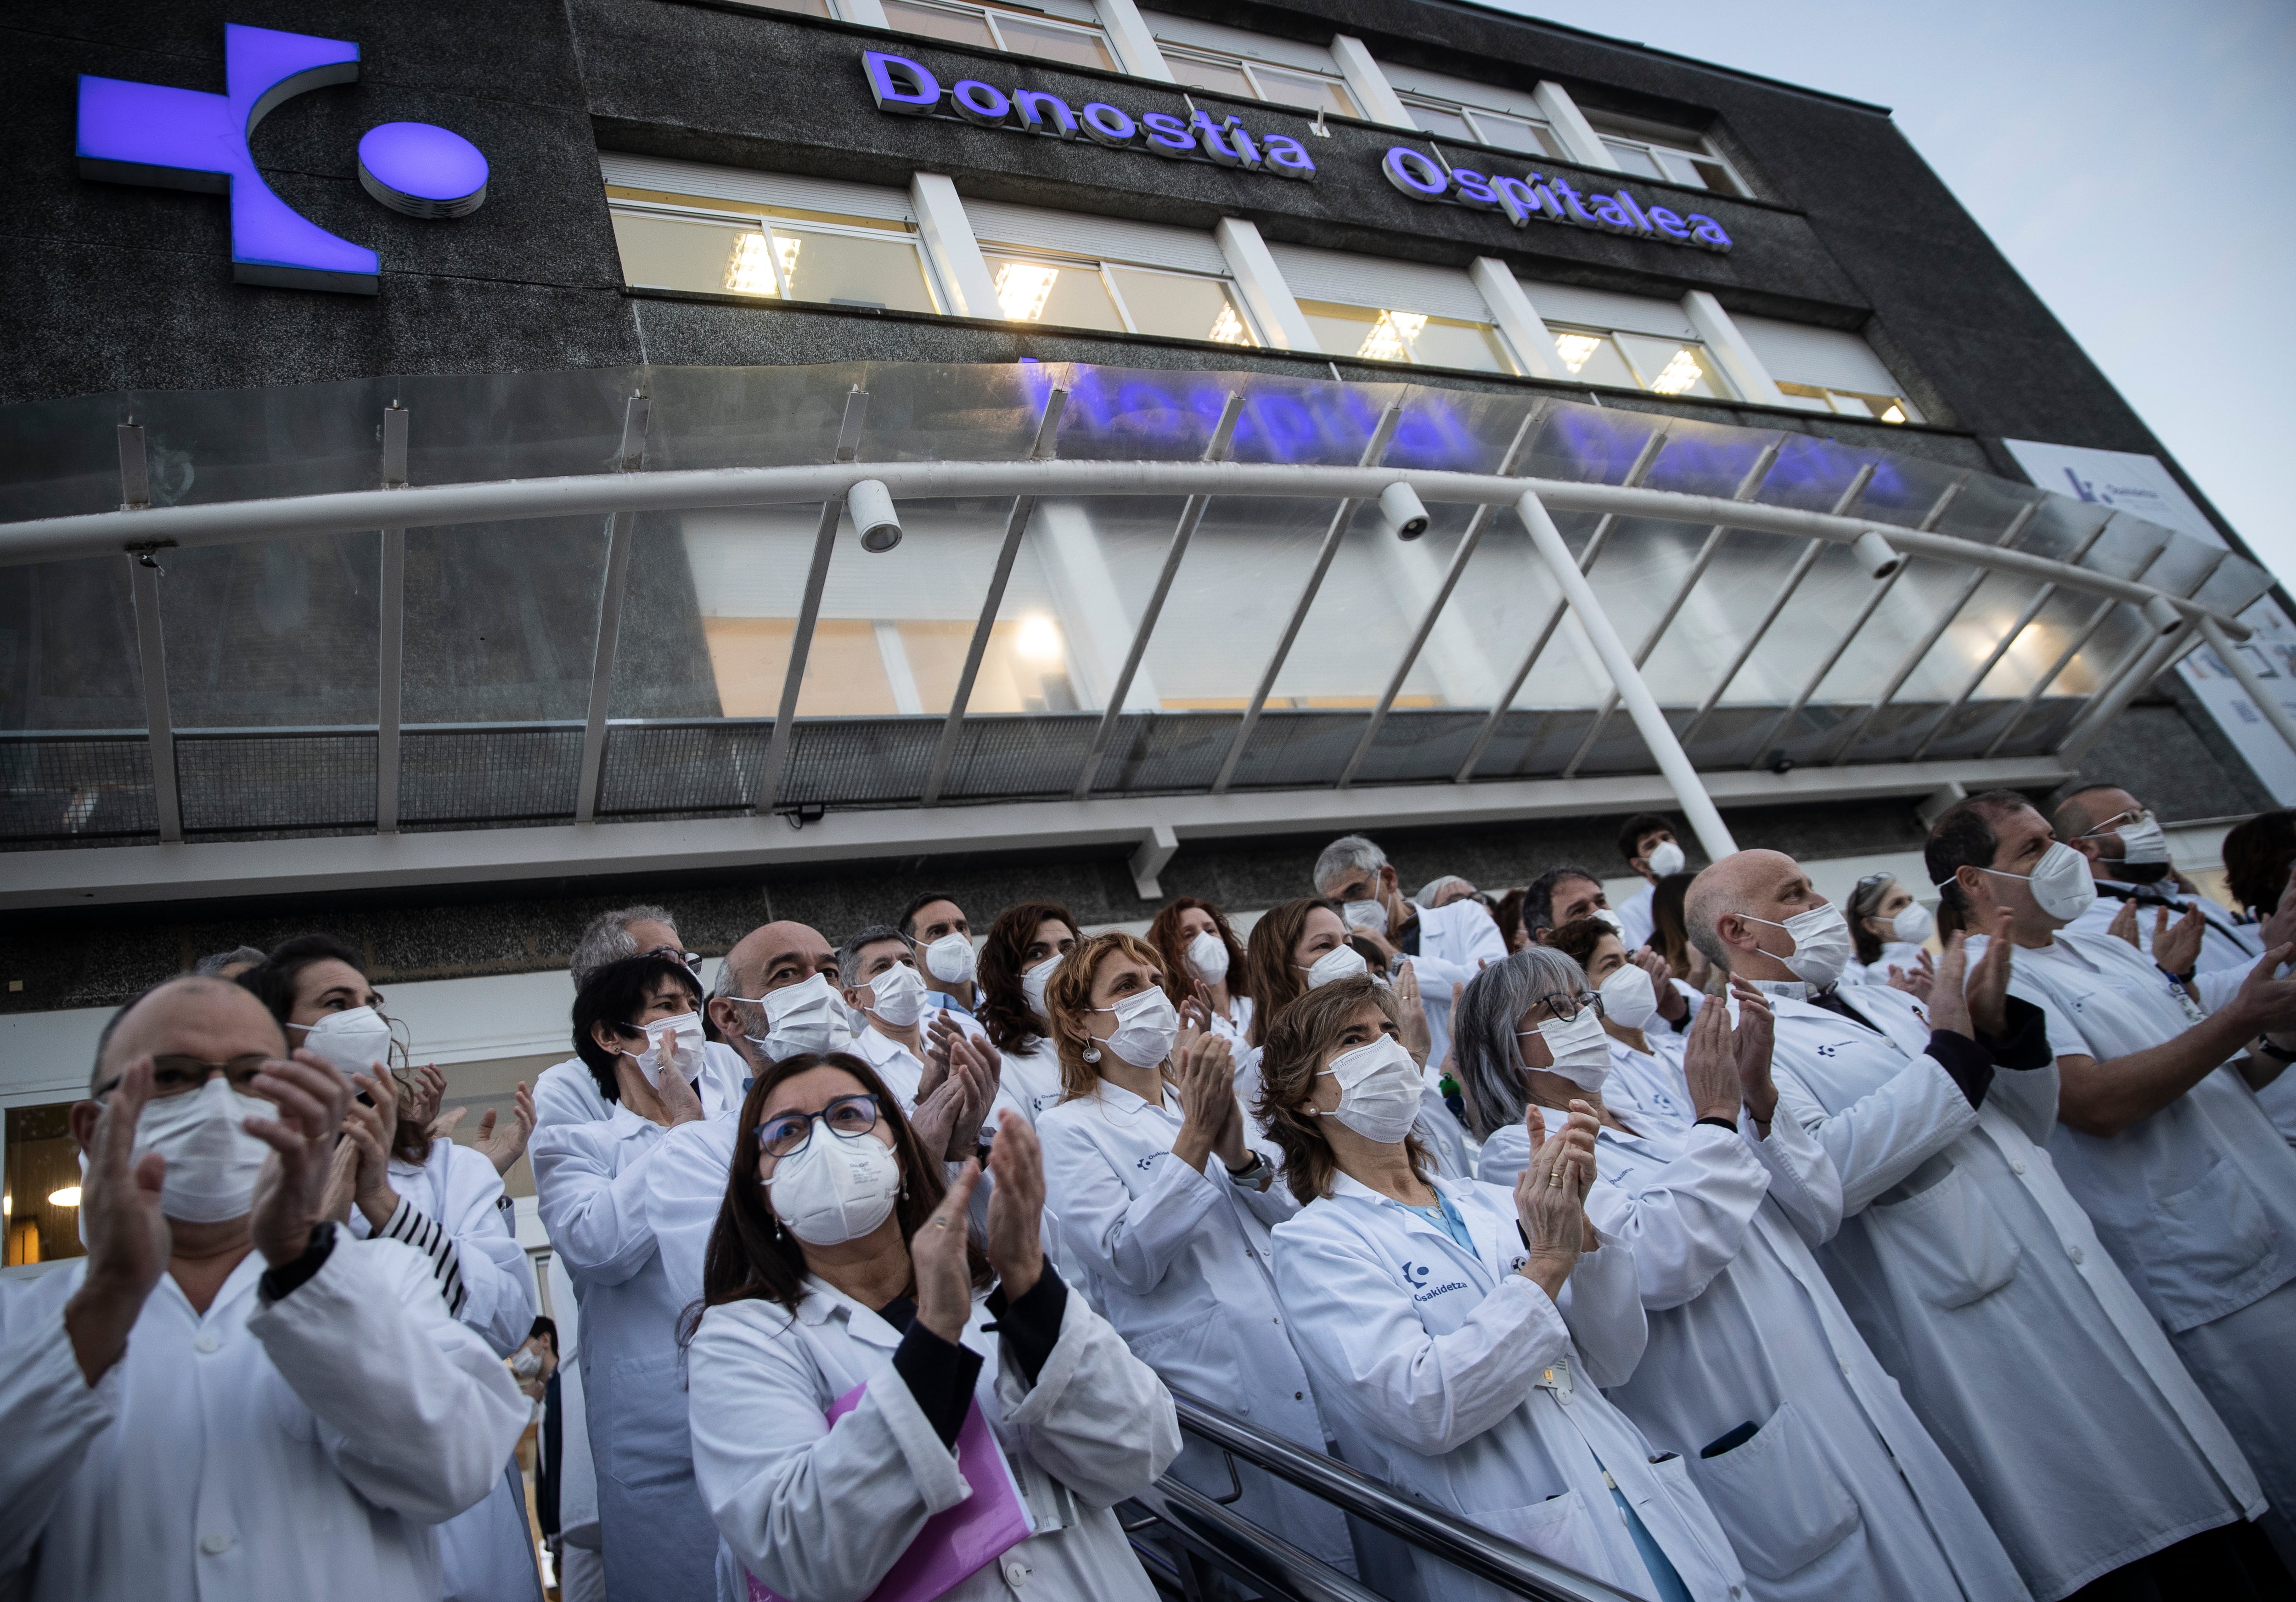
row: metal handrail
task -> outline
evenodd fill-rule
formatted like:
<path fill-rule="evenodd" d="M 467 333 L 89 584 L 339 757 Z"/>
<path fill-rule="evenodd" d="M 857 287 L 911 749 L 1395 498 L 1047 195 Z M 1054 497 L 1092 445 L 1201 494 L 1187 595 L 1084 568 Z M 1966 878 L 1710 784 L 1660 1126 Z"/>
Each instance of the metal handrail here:
<path fill-rule="evenodd" d="M 1337 1508 L 1469 1573 L 1538 1602 L 1629 1602 L 1628 1594 L 1564 1567 L 1434 1506 L 1401 1498 L 1389 1486 L 1332 1458 L 1264 1431 L 1177 1391 L 1172 1396 L 1182 1429 L 1315 1495 Z"/>
<path fill-rule="evenodd" d="M 1215 1499 L 1203 1494 L 1168 1474 L 1131 1499 L 1152 1516 L 1152 1520 L 1124 1525 L 1138 1549 L 1138 1536 L 1160 1524 L 1175 1540 L 1267 1595 L 1291 1602 L 1385 1602 L 1361 1582 L 1253 1524 Z"/>
<path fill-rule="evenodd" d="M 1902 553 L 2032 578 L 2140 605 L 2157 596 L 2189 618 L 2209 617 L 2233 639 L 2246 639 L 2251 632 L 2238 619 L 2155 587 L 2030 554 L 1872 520 L 1666 490 L 1431 470 L 1188 461 L 1053 461 L 876 462 L 599 474 L 428 486 L 107 512 L 0 524 L 0 565 L 376 530 L 537 520 L 627 511 L 677 510 L 836 500 L 862 479 L 880 480 L 896 499 L 976 497 L 1000 495 L 1211 495 L 1374 499 L 1391 482 L 1408 481 L 1423 500 L 1450 504 L 1512 505 L 1529 491 L 1552 509 L 1710 524 L 1845 544 L 1874 531 Z"/>

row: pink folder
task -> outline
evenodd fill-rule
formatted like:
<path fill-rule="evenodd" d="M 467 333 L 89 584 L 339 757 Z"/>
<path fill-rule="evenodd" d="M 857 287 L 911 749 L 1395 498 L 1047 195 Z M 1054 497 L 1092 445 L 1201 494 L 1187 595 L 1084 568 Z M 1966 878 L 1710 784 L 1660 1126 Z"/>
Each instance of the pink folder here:
<path fill-rule="evenodd" d="M 972 1492 L 965 1500 L 930 1518 L 870 1596 L 866 1602 L 933 1602 L 1035 1532 L 1014 1476 L 976 1399 L 971 1402 L 955 1443 L 956 1461 Z M 866 1387 L 865 1383 L 835 1400 L 824 1416 L 831 1424 L 857 1405 Z M 750 1602 L 791 1602 L 751 1575 L 746 1575 Z"/>

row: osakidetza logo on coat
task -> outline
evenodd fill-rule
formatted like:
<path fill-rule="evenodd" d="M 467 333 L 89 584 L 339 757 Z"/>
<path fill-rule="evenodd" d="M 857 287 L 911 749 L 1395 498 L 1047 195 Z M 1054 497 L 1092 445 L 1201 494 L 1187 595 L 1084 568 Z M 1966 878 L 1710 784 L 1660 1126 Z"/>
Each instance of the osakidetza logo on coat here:
<path fill-rule="evenodd" d="M 379 292 L 379 254 L 323 229 L 281 200 L 264 179 L 250 152 L 250 134 L 266 115 L 290 98 L 322 86 L 357 81 L 361 65 L 356 43 L 226 23 L 224 94 L 87 75 L 78 79 L 77 158 L 82 177 L 102 181 L 222 193 L 229 198 L 234 279 L 243 283 L 370 294 Z M 390 122 L 369 127 L 357 146 L 360 184 L 381 204 L 411 217 L 444 219 L 466 216 L 484 202 L 489 174 L 486 159 L 473 144 L 447 129 L 427 123 Z"/>

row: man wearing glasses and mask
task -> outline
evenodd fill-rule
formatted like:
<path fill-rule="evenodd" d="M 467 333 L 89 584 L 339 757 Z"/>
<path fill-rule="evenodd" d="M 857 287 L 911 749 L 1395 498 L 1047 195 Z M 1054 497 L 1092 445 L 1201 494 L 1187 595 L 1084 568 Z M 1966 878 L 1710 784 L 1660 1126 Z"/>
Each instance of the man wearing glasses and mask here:
<path fill-rule="evenodd" d="M 436 1526 L 486 1498 L 525 1425 L 529 1409 L 508 1373 L 478 1334 L 449 1318 L 423 1256 L 395 1240 L 358 1240 L 323 1220 L 322 1194 L 352 1087 L 337 1069 L 308 1051 L 289 1056 L 280 1028 L 256 998 L 234 983 L 186 975 L 155 987 L 116 1015 L 100 1044 L 91 1097 L 72 1107 L 70 1124 L 86 1166 L 79 1210 L 88 1255 L 43 1277 L 0 1285 L 0 1416 L 8 1421 L 9 1451 L 0 1455 L 0 1593 L 33 1598 L 422 1598 L 439 1594 Z"/>

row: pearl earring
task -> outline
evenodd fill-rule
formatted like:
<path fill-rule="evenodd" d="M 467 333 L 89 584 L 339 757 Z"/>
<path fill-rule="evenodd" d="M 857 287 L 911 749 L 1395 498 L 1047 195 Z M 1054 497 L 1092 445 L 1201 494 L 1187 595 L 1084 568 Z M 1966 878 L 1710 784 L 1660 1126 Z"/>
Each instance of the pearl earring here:
<path fill-rule="evenodd" d="M 1096 1064 L 1102 1058 L 1102 1053 L 1097 1042 L 1087 1041 L 1081 1053 L 1082 1060 L 1088 1064 Z"/>

